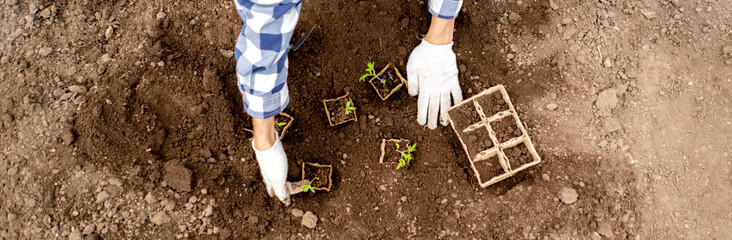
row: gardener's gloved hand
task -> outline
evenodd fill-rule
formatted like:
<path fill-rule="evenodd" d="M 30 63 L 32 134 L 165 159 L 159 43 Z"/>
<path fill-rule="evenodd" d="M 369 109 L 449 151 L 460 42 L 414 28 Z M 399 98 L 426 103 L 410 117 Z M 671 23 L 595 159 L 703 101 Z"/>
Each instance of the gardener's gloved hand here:
<path fill-rule="evenodd" d="M 286 155 L 278 135 L 276 135 L 274 145 L 269 149 L 262 151 L 258 150 L 252 141 L 252 145 L 266 186 L 267 192 L 270 197 L 276 196 L 285 206 L 289 206 L 291 202 L 289 189 L 286 185 L 288 164 Z"/>
<path fill-rule="evenodd" d="M 446 126 L 449 122 L 447 114 L 448 108 L 452 106 L 451 99 L 456 103 L 462 102 L 463 98 L 458 79 L 458 70 L 456 62 L 456 57 L 452 49 L 453 42 L 443 45 L 435 45 L 430 43 L 423 39 L 421 43 L 412 51 L 407 64 L 408 90 L 410 95 L 414 96 L 419 94 L 418 101 L 418 109 L 417 120 L 420 125 L 426 124 L 431 129 L 437 128 L 437 118 L 439 113 L 441 123 Z"/>

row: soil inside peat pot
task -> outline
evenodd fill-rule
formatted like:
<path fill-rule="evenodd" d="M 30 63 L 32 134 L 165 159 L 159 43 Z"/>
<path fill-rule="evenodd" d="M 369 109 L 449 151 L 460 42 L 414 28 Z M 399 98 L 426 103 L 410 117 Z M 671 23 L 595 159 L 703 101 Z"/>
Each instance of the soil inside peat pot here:
<path fill-rule="evenodd" d="M 473 124 L 481 121 L 481 119 L 473 103 L 474 102 L 468 102 L 450 111 L 449 115 L 453 122 L 454 126 L 457 131 L 461 131 Z"/>
<path fill-rule="evenodd" d="M 304 179 L 312 180 L 316 177 L 320 178 L 319 179 L 311 183 L 311 187 L 316 188 L 328 189 L 330 185 L 330 181 L 331 167 L 327 166 L 318 166 L 306 163 L 304 165 Z"/>
<path fill-rule="evenodd" d="M 492 116 L 502 111 L 508 110 L 509 108 L 504 99 L 500 91 L 497 91 L 490 94 L 481 97 L 476 99 L 479 105 L 482 107 L 486 117 Z"/>
<path fill-rule="evenodd" d="M 334 101 L 326 101 L 326 105 L 330 114 L 330 119 L 333 124 L 339 124 L 349 120 L 354 119 L 354 111 L 349 111 L 349 114 L 345 114 L 346 105 L 349 100 L 346 96 L 346 98 L 339 99 Z M 354 106 L 352 101 L 351 106 Z"/>
<path fill-rule="evenodd" d="M 482 151 L 487 150 L 493 147 L 494 145 L 491 139 L 490 139 L 488 130 L 484 127 L 468 132 L 462 132 L 461 137 L 464 141 L 467 146 L 468 152 L 472 159 L 474 159 L 476 155 Z"/>
<path fill-rule="evenodd" d="M 521 136 L 522 134 L 521 130 L 519 129 L 513 116 L 510 115 L 506 117 L 490 123 L 492 127 L 496 134 L 498 141 L 502 143 L 507 141 L 513 138 Z"/>
<path fill-rule="evenodd" d="M 282 135 L 282 132 L 286 126 L 290 123 L 291 119 L 285 116 L 279 114 L 275 116 L 275 127 L 276 131 Z"/>
<path fill-rule="evenodd" d="M 483 183 L 488 181 L 492 178 L 499 175 L 500 175 L 506 172 L 503 169 L 500 164 L 498 155 L 489 158 L 485 160 L 474 162 L 475 167 L 480 175 L 480 181 Z"/>
<path fill-rule="evenodd" d="M 516 169 L 525 164 L 532 162 L 532 157 L 525 143 L 521 143 L 516 146 L 506 149 L 504 149 L 504 152 L 508 158 L 512 169 Z"/>
<path fill-rule="evenodd" d="M 408 140 L 402 140 L 398 142 L 392 141 L 386 141 L 384 149 L 384 155 L 383 162 L 390 162 L 397 163 L 398 161 L 401 157 L 401 154 L 396 150 L 402 151 L 406 153 L 408 152 L 408 146 L 410 145 L 410 141 Z M 399 149 L 397 149 L 396 144 L 397 142 L 399 145 Z"/>
<path fill-rule="evenodd" d="M 389 67 L 379 78 L 374 77 L 371 80 L 373 84 L 376 88 L 379 94 L 382 98 L 386 98 L 391 92 L 391 91 L 402 83 L 400 78 L 397 76 L 393 67 Z"/>

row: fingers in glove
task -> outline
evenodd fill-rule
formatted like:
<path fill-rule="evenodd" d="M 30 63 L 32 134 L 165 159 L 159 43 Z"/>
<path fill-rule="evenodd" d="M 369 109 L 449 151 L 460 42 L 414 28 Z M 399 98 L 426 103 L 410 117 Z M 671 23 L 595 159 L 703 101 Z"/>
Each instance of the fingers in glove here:
<path fill-rule="evenodd" d="M 440 115 L 440 122 L 443 126 L 447 126 L 449 122 L 448 116 L 447 112 L 451 105 L 450 91 L 449 90 L 441 93 L 440 98 L 440 111 L 439 109 Z"/>
<path fill-rule="evenodd" d="M 459 82 L 456 77 L 456 79 L 454 81 L 453 86 L 451 87 L 451 91 L 454 105 L 455 104 L 458 104 L 463 101 L 463 96 L 461 88 Z"/>
<path fill-rule="evenodd" d="M 437 126 L 437 120 L 439 112 L 440 102 L 440 98 L 439 94 L 431 94 L 430 97 L 429 101 L 428 116 L 428 121 L 427 125 L 429 129 L 435 129 Z"/>
<path fill-rule="evenodd" d="M 426 93 L 422 92 L 421 91 L 418 97 L 418 107 L 417 120 L 418 124 L 423 125 L 426 123 L 427 118 L 428 106 L 430 95 Z"/>
<path fill-rule="evenodd" d="M 419 77 L 418 73 L 417 68 L 412 65 L 412 64 L 408 63 L 407 66 L 407 76 L 408 84 L 407 82 L 408 91 L 411 96 L 415 96 L 418 94 L 419 90 Z"/>

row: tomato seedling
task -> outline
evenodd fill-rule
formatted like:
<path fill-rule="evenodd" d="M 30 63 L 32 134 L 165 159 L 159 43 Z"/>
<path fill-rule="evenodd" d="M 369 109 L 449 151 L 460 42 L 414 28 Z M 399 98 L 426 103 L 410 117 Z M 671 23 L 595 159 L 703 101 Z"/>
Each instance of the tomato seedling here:
<path fill-rule="evenodd" d="M 367 69 L 365 70 L 367 73 L 361 76 L 359 79 L 360 82 L 365 80 L 367 77 L 371 76 L 375 77 L 380 80 L 382 84 L 385 84 L 387 82 L 383 79 L 382 79 L 376 75 L 374 68 L 374 63 L 372 62 L 368 62 L 367 65 Z"/>
<path fill-rule="evenodd" d="M 350 114 L 350 112 L 357 109 L 356 107 L 352 106 L 352 102 L 350 100 L 346 102 L 345 114 L 348 115 Z"/>
<path fill-rule="evenodd" d="M 313 180 L 309 181 L 311 182 L 307 184 L 304 184 L 301 186 L 303 190 L 303 192 L 307 192 L 310 191 L 314 193 L 315 193 L 315 191 L 312 187 L 311 184 L 315 181 L 320 179 L 318 177 L 314 177 Z"/>
<path fill-rule="evenodd" d="M 396 170 L 400 169 L 402 167 L 406 166 L 407 162 L 412 160 L 413 157 L 412 157 L 411 153 L 415 150 L 416 146 L 416 143 L 412 144 L 411 146 L 407 145 L 409 150 L 405 151 L 399 151 L 400 147 L 398 143 L 394 143 L 396 144 L 396 151 L 400 153 L 401 157 L 399 160 Z"/>
<path fill-rule="evenodd" d="M 277 124 L 276 122 L 277 126 L 281 127 L 284 126 L 288 124 L 287 122 L 277 122 Z"/>

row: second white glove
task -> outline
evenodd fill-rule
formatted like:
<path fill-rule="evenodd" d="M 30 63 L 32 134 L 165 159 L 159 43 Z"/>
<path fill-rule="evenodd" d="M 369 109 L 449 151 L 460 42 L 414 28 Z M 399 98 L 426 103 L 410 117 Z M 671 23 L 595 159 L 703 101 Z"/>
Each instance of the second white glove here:
<path fill-rule="evenodd" d="M 452 50 L 452 42 L 445 45 L 435 45 L 430 43 L 424 40 L 411 52 L 407 65 L 408 90 L 411 96 L 419 95 L 418 100 L 418 109 L 417 120 L 420 125 L 426 124 L 431 129 L 437 128 L 437 118 L 439 114 L 441 124 L 446 126 L 449 122 L 448 118 L 447 111 L 452 105 L 451 100 L 456 103 L 462 102 L 463 98 L 458 79 L 458 71 L 455 54 Z"/>
<path fill-rule="evenodd" d="M 274 144 L 271 148 L 260 152 L 254 145 L 252 141 L 252 146 L 255 152 L 256 158 L 259 165 L 262 176 L 266 186 L 267 192 L 270 197 L 276 196 L 284 205 L 289 206 L 291 202 L 289 189 L 286 187 L 288 163 L 284 149 L 280 140 L 278 135 Z"/>

